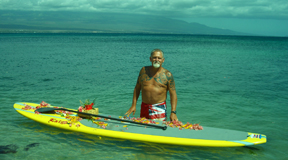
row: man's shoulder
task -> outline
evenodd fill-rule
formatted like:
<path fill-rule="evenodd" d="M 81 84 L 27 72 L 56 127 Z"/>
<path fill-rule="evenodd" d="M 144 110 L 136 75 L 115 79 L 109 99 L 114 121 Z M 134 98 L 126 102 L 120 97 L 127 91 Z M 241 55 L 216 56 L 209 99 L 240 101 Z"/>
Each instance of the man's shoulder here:
<path fill-rule="evenodd" d="M 140 73 L 140 74 L 144 74 L 148 72 L 149 72 L 149 66 L 145 66 L 141 68 Z"/>
<path fill-rule="evenodd" d="M 144 68 L 145 69 L 149 69 L 151 67 L 149 66 L 144 66 L 143 68 L 142 66 L 142 70 Z"/>
<path fill-rule="evenodd" d="M 151 66 L 145 66 L 141 68 L 141 71 L 145 71 L 149 70 Z"/>
<path fill-rule="evenodd" d="M 164 68 L 163 67 L 163 71 L 167 76 L 171 76 L 172 74 L 170 71 Z"/>

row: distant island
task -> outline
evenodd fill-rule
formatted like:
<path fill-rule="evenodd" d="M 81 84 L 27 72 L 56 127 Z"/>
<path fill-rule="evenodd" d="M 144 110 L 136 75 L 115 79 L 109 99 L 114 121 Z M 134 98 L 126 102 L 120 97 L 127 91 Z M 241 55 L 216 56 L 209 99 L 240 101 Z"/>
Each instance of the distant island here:
<path fill-rule="evenodd" d="M 216 35 L 246 35 L 248 34 L 223 29 L 213 28 L 197 23 L 189 23 L 184 21 L 158 16 L 153 16 L 134 14 L 101 13 L 99 12 L 78 12 L 60 11 L 56 12 L 50 11 L 5 11 L 1 10 L 0 15 L 1 19 L 0 24 L 0 33 L 134 33 L 157 34 L 193 34 Z"/>

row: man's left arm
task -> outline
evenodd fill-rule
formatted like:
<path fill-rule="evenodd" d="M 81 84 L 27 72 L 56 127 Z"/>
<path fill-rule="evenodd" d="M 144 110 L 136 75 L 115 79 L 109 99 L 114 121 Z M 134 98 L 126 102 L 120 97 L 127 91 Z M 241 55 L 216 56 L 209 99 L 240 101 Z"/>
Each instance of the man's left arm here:
<path fill-rule="evenodd" d="M 168 72 L 167 75 L 168 84 L 168 88 L 170 96 L 171 110 L 170 120 L 172 121 L 176 120 L 177 122 L 178 120 L 176 113 L 172 113 L 172 111 L 176 111 L 177 103 L 177 97 L 175 83 L 173 76 L 171 72 Z"/>

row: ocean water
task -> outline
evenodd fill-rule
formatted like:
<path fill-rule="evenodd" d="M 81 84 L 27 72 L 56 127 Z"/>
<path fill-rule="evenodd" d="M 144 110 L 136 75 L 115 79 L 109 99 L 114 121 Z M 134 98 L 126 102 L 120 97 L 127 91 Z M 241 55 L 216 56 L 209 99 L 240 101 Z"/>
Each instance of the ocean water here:
<path fill-rule="evenodd" d="M 0 34 L 0 145 L 0 159 L 95 159 L 220 159 L 287 159 L 288 131 L 288 41 L 287 37 L 214 36 L 192 35 L 162 35 L 140 34 Z M 131 106 L 133 91 L 141 67 L 150 65 L 149 57 L 151 52 L 155 47 L 164 50 L 165 60 L 163 67 L 172 72 L 175 80 L 178 99 L 177 114 L 180 121 L 200 124 L 206 126 L 258 133 L 268 135 L 267 143 L 250 147 L 222 148 L 198 147 L 184 147 L 129 141 L 76 133 L 43 125 L 28 119 L 17 113 L 12 106 L 17 102 L 31 102 L 38 103 L 44 101 L 53 105 L 77 109 L 80 104 L 79 100 L 92 99 L 96 98 L 96 105 L 102 113 L 114 115 L 123 115 Z M 136 117 L 139 117 L 140 111 L 141 98 L 138 99 Z M 170 101 L 168 97 L 168 112 L 170 109 Z"/>

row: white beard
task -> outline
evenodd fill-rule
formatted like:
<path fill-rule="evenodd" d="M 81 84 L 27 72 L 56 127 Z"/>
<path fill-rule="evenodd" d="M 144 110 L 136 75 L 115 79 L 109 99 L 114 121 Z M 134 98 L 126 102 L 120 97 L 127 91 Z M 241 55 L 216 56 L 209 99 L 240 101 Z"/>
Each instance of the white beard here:
<path fill-rule="evenodd" d="M 159 68 L 160 67 L 160 63 L 156 61 L 153 62 L 153 67 L 155 68 Z"/>

